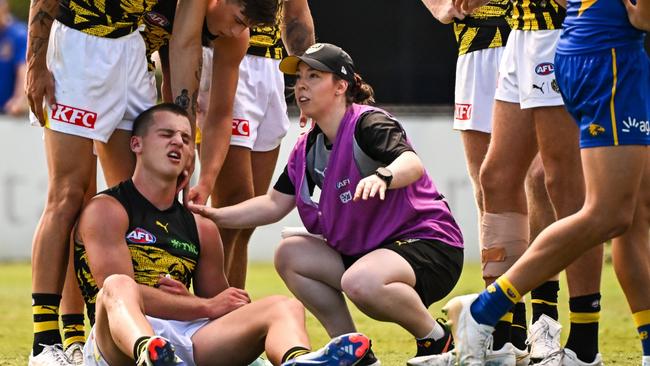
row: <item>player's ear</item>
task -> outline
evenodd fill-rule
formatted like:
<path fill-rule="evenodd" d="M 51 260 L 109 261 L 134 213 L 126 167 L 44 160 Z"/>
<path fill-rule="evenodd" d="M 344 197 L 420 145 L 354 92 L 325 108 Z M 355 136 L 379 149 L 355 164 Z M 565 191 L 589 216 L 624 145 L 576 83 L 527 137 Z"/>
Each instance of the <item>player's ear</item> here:
<path fill-rule="evenodd" d="M 140 136 L 132 136 L 130 142 L 130 148 L 134 153 L 138 153 L 141 152 L 142 148 L 142 137 Z"/>

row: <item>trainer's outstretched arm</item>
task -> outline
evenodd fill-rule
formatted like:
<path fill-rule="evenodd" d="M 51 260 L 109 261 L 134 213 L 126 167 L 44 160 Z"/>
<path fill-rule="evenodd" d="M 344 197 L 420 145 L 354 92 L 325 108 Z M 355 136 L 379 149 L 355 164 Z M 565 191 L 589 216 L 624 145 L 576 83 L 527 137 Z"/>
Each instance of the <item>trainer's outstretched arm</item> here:
<path fill-rule="evenodd" d="M 220 227 L 227 228 L 250 228 L 270 224 L 278 221 L 288 214 L 295 206 L 295 196 L 285 194 L 271 188 L 267 194 L 247 200 L 236 205 L 220 208 L 214 208 L 206 206 L 190 204 L 189 209 L 194 212 L 212 220 Z"/>
<path fill-rule="evenodd" d="M 283 11 L 283 17 L 281 33 L 285 47 L 290 55 L 301 55 L 306 51 L 308 47 L 315 43 L 315 39 L 313 19 L 310 10 L 307 0 L 284 0 Z"/>
<path fill-rule="evenodd" d="M 55 104 L 54 93 L 54 80 L 52 75 L 48 69 L 46 63 L 46 57 L 48 46 L 50 33 L 53 22 L 57 16 L 59 5 L 59 1 L 55 0 L 32 0 L 29 15 L 27 55 L 27 70 L 25 84 L 25 90 L 30 108 L 42 126 L 46 125 L 43 106 L 44 99 L 51 106 Z"/>
<path fill-rule="evenodd" d="M 433 16 L 435 18 L 439 21 L 444 24 L 450 24 L 456 19 L 462 20 L 465 17 L 463 13 L 457 10 L 454 6 L 453 0 L 422 0 L 422 2 L 427 8 Z"/>

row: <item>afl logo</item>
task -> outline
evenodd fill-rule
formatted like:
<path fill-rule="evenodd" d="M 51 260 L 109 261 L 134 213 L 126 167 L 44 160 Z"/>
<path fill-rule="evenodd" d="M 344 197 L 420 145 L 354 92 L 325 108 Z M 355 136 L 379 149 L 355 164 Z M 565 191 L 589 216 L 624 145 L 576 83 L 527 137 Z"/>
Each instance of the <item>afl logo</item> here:
<path fill-rule="evenodd" d="M 131 243 L 142 244 L 151 244 L 156 242 L 156 237 L 152 234 L 144 229 L 137 227 L 126 236 L 127 241 Z"/>
<path fill-rule="evenodd" d="M 538 64 L 535 68 L 535 70 L 536 74 L 541 75 L 548 75 L 554 72 L 554 63 L 550 63 L 546 62 L 548 63 L 544 63 Z"/>
<path fill-rule="evenodd" d="M 146 22 L 150 24 L 159 26 L 160 27 L 166 27 L 170 24 L 166 17 L 156 12 L 151 11 L 146 13 L 145 18 Z"/>

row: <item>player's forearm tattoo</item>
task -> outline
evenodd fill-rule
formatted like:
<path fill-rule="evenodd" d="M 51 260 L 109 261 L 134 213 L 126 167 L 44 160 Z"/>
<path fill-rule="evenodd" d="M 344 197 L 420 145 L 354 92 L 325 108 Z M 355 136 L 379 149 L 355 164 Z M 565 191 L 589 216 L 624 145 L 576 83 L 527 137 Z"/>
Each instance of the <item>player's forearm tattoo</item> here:
<path fill-rule="evenodd" d="M 192 113 L 195 117 L 198 109 L 198 90 L 195 90 L 193 94 L 192 95 L 192 100 L 191 104 L 192 108 Z M 206 112 L 207 114 L 207 111 Z"/>
<path fill-rule="evenodd" d="M 43 10 L 39 10 L 33 17 L 31 22 L 30 23 L 31 26 L 34 26 L 37 22 L 39 26 L 45 27 L 52 23 L 54 19 L 52 15 L 47 12 Z"/>
<path fill-rule="evenodd" d="M 285 27 L 287 46 L 289 50 L 290 54 L 299 55 L 303 54 L 315 41 L 313 31 L 311 31 L 307 25 L 299 19 L 291 19 L 286 23 Z"/>
<path fill-rule="evenodd" d="M 48 39 L 46 38 L 35 36 L 31 36 L 30 39 L 29 47 L 32 54 L 36 54 L 40 53 L 43 49 L 47 47 L 48 43 Z"/>

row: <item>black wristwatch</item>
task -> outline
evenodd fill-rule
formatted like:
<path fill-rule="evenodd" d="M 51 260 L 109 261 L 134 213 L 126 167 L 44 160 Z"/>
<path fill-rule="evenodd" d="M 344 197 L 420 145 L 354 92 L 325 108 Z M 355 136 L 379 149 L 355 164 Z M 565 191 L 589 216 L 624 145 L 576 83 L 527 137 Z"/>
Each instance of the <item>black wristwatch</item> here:
<path fill-rule="evenodd" d="M 393 176 L 392 172 L 388 169 L 384 167 L 380 167 L 375 171 L 375 175 L 377 176 L 385 182 L 387 188 L 390 187 L 393 177 Z"/>

